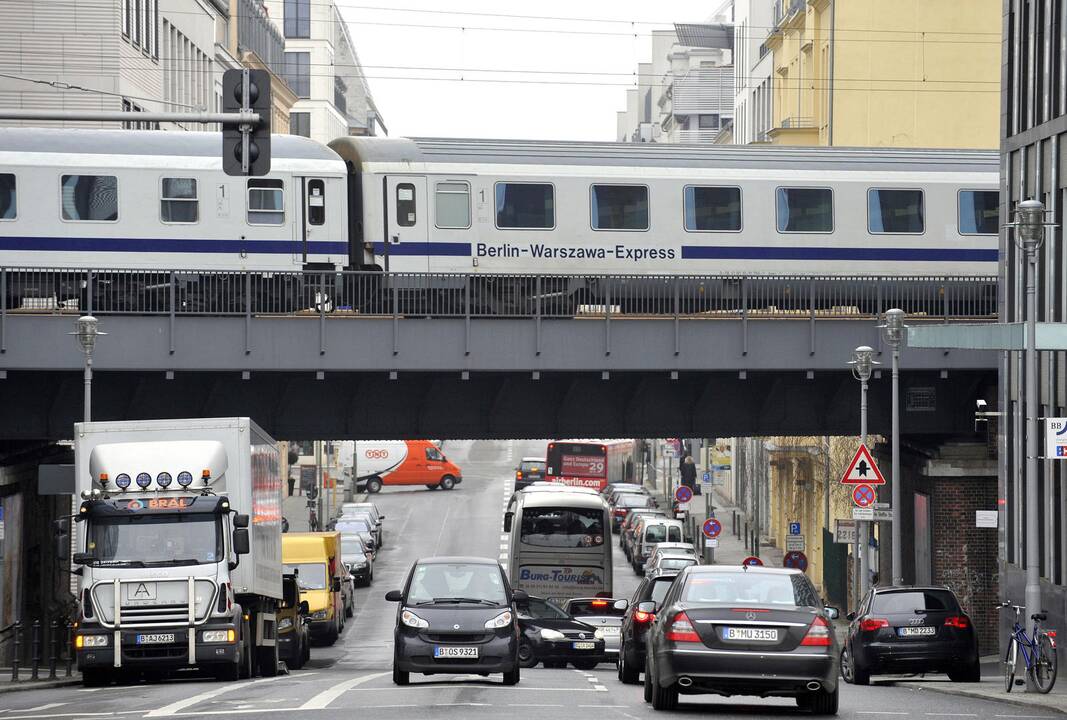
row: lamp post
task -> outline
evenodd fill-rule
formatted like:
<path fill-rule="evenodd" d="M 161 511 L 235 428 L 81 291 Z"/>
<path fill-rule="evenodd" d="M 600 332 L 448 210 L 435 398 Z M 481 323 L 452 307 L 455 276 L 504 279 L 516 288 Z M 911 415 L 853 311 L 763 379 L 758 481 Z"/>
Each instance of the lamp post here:
<path fill-rule="evenodd" d="M 100 331 L 97 318 L 91 315 L 86 315 L 78 318 L 75 323 L 75 330 L 69 333 L 77 338 L 85 357 L 83 377 L 84 381 L 84 422 L 91 422 L 91 394 L 92 372 L 92 354 L 94 350 L 97 337 L 107 335 L 107 333 Z"/>
<path fill-rule="evenodd" d="M 891 552 L 891 584 L 896 585 L 903 585 L 902 569 L 901 505 L 900 457 L 899 390 L 899 370 L 900 350 L 906 329 L 904 322 L 905 311 L 897 308 L 886 310 L 883 328 L 886 343 L 892 347 L 891 457 Z"/>
<path fill-rule="evenodd" d="M 861 445 L 867 445 L 867 396 L 868 382 L 871 376 L 873 367 L 876 363 L 873 359 L 874 349 L 868 346 L 858 346 L 852 353 L 851 360 L 847 363 L 851 366 L 853 375 L 861 384 L 861 401 L 860 408 L 861 430 Z M 866 521 L 857 521 L 857 532 L 856 557 L 854 569 L 855 602 L 857 606 L 868 589 L 868 569 L 869 561 L 867 548 L 869 544 L 868 535 L 868 526 Z"/>

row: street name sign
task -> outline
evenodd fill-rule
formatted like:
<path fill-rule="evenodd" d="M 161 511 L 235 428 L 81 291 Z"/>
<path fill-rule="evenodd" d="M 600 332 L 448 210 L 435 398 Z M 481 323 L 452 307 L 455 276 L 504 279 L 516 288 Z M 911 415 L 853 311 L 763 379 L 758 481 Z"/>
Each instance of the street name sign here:
<path fill-rule="evenodd" d="M 871 508 L 873 512 L 873 520 L 879 522 L 889 522 L 893 521 L 893 513 L 891 509 L 877 508 Z"/>
<path fill-rule="evenodd" d="M 857 450 L 841 481 L 842 484 L 865 485 L 882 485 L 886 482 L 866 445 L 861 444 Z"/>
<path fill-rule="evenodd" d="M 1053 460 L 1067 460 L 1067 418 L 1045 418 L 1045 434 L 1046 438 L 1045 453 L 1045 458 Z"/>

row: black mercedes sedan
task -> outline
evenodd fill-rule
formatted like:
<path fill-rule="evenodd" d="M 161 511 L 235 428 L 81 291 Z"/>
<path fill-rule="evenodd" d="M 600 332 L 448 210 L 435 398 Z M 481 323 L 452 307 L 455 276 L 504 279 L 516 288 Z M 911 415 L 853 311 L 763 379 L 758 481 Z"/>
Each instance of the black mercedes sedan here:
<path fill-rule="evenodd" d="M 519 634 L 515 605 L 530 599 L 523 590 L 512 591 L 503 570 L 495 560 L 471 557 L 435 557 L 416 560 L 409 572 L 403 589 L 390 591 L 386 596 L 387 601 L 399 603 L 394 638 L 393 680 L 396 685 L 408 685 L 411 671 L 425 674 L 478 674 L 503 673 L 504 685 L 516 685 L 521 677 L 518 654 Z"/>
<path fill-rule="evenodd" d="M 604 639 L 598 629 L 571 616 L 558 606 L 544 598 L 530 597 L 527 602 L 516 603 L 521 634 L 518 651 L 521 667 L 532 668 L 540 662 L 547 668 L 563 668 L 569 663 L 578 669 L 591 670 L 599 663 L 606 660 Z"/>
<path fill-rule="evenodd" d="M 825 607 L 809 579 L 799 570 L 749 566 L 699 565 L 683 569 L 670 588 L 648 633 L 644 688 L 645 698 L 657 710 L 673 710 L 682 694 L 748 695 L 795 698 L 798 706 L 816 714 L 835 715 L 838 708 L 838 647 L 830 621 L 837 616 L 837 609 Z"/>
<path fill-rule="evenodd" d="M 857 613 L 849 613 L 849 631 L 842 650 L 841 669 L 846 682 L 867 686 L 873 674 L 900 673 L 947 673 L 953 682 L 980 682 L 979 652 L 975 631 L 968 615 L 964 613 L 955 594 L 947 587 L 874 587 L 864 598 Z"/>

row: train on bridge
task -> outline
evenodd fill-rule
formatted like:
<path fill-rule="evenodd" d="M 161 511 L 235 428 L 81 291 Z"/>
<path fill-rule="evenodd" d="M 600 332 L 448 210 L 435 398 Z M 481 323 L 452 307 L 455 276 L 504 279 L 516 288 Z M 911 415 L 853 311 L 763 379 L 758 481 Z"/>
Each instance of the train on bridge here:
<path fill-rule="evenodd" d="M 880 299 L 865 281 L 876 276 L 900 285 L 948 275 L 963 283 L 982 278 L 977 314 L 993 313 L 998 252 L 998 156 L 985 151 L 807 148 L 343 137 L 325 146 L 304 138 L 280 135 L 272 138 L 272 171 L 265 177 L 234 177 L 223 174 L 218 134 L 10 128 L 0 130 L 0 251 L 5 309 L 18 309 L 27 298 L 48 298 L 106 312 L 156 310 L 175 305 L 224 311 L 291 312 L 318 305 L 372 313 L 402 301 L 412 313 L 472 304 L 498 312 L 541 310 L 567 315 L 583 304 L 639 305 L 642 311 L 700 307 L 743 295 L 742 276 L 786 275 L 793 285 L 817 277 L 838 283 L 822 304 L 875 305 Z M 776 291 L 775 303 L 811 304 L 811 297 Z"/>

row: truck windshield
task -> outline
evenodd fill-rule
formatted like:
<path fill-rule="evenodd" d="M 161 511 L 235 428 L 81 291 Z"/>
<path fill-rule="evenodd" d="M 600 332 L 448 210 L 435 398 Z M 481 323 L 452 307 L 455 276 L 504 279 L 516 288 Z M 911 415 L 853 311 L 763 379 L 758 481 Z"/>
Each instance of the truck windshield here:
<path fill-rule="evenodd" d="M 219 517 L 207 514 L 176 514 L 138 515 L 122 517 L 93 517 L 90 522 L 87 551 L 94 557 L 94 564 L 143 566 L 150 565 L 215 563 L 223 558 L 222 536 Z"/>
<path fill-rule="evenodd" d="M 301 590 L 318 590 L 326 588 L 326 565 L 323 563 L 301 563 L 297 564 L 285 564 L 285 573 L 295 573 L 297 579 L 298 585 Z"/>

